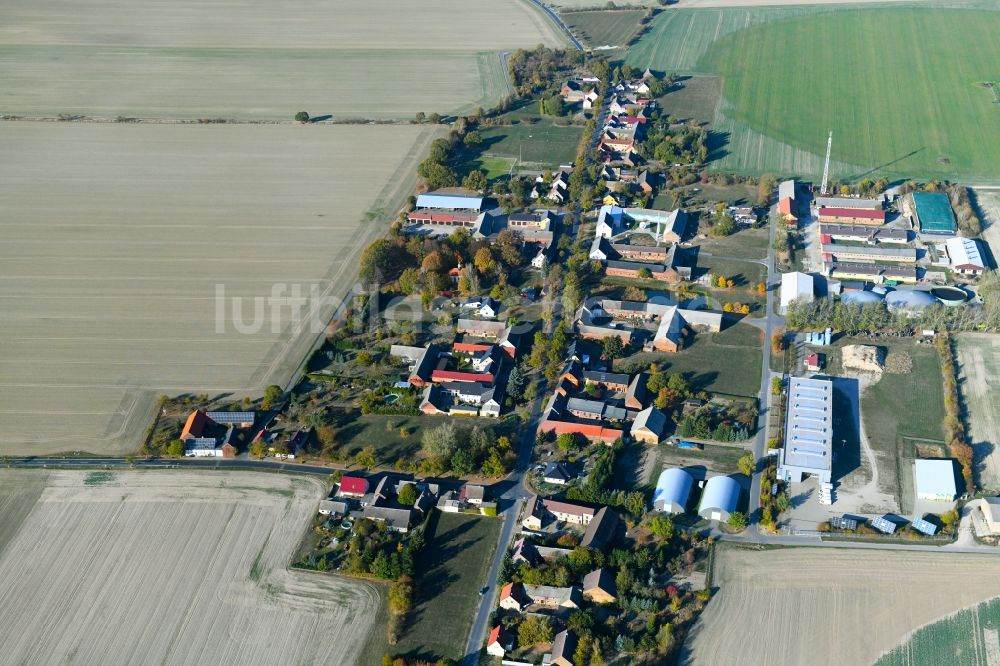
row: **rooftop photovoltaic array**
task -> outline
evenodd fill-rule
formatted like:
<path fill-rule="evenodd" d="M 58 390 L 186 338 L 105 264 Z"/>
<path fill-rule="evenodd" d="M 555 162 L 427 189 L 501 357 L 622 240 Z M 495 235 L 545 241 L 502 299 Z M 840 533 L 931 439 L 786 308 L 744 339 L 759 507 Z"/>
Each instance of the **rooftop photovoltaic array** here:
<path fill-rule="evenodd" d="M 890 535 L 894 533 L 897 527 L 895 523 L 883 517 L 877 517 L 872 519 L 871 523 L 874 528 L 885 534 Z"/>
<path fill-rule="evenodd" d="M 220 424 L 228 424 L 251 423 L 255 420 L 255 412 L 234 412 L 220 411 L 218 412 L 208 412 L 207 415 L 210 419 Z"/>
<path fill-rule="evenodd" d="M 914 529 L 928 536 L 933 536 L 936 532 L 937 528 L 934 524 L 920 518 L 914 518 L 911 523 Z"/>

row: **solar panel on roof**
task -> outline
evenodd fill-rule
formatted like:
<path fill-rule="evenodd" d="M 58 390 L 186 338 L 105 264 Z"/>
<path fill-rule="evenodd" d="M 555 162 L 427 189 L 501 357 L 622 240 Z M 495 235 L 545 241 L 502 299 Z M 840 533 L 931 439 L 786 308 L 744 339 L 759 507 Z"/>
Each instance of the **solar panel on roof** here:
<path fill-rule="evenodd" d="M 874 528 L 888 535 L 894 533 L 897 527 L 895 523 L 883 517 L 876 517 L 871 520 L 871 523 Z"/>
<path fill-rule="evenodd" d="M 914 518 L 911 522 L 914 529 L 928 536 L 932 536 L 936 533 L 937 527 L 933 524 L 925 520 L 918 518 Z"/>

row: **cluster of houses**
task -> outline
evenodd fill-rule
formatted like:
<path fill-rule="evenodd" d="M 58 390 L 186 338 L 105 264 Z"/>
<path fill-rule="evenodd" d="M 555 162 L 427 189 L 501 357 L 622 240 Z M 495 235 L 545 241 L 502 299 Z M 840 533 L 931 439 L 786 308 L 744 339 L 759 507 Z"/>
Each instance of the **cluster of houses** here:
<path fill-rule="evenodd" d="M 561 205 L 568 201 L 569 179 L 573 169 L 573 165 L 563 165 L 551 173 L 551 180 L 547 182 L 543 175 L 537 176 L 533 187 L 529 195 L 532 200 L 544 200 L 554 204 Z"/>
<path fill-rule="evenodd" d="M 610 569 L 600 568 L 586 574 L 579 585 L 560 587 L 527 584 L 519 582 L 508 583 L 500 590 L 498 606 L 501 610 L 532 615 L 541 615 L 562 621 L 587 603 L 598 604 L 614 603 L 618 599 L 615 577 Z M 613 540 L 620 526 L 619 514 L 609 507 L 596 508 L 562 500 L 546 499 L 533 496 L 526 505 L 521 526 L 530 532 L 538 532 L 549 527 L 567 526 L 571 529 L 586 528 L 580 543 L 581 547 L 599 550 L 607 547 Z M 514 545 L 512 556 L 513 562 L 525 562 L 532 566 L 569 554 L 568 549 L 539 546 L 526 538 L 520 538 Z M 550 654 L 543 658 L 543 663 L 574 666 L 573 659 L 579 637 L 567 629 L 555 634 Z M 499 623 L 491 631 L 486 645 L 488 654 L 502 658 L 513 649 L 513 636 Z"/>
<path fill-rule="evenodd" d="M 496 504 L 488 501 L 488 488 L 477 484 L 464 484 L 459 491 L 442 489 L 438 484 L 416 480 L 409 476 L 389 474 L 371 478 L 353 474 L 343 476 L 329 498 L 320 501 L 318 509 L 319 514 L 335 517 L 341 516 L 357 519 L 363 518 L 382 523 L 391 531 L 405 533 L 426 517 L 428 511 L 435 507 L 444 512 L 484 513 L 492 507 L 495 516 Z M 416 500 L 411 504 L 401 504 L 398 500 L 400 491 L 407 485 L 414 485 Z"/>
<path fill-rule="evenodd" d="M 610 444 L 628 434 L 636 440 L 655 444 L 660 440 L 667 423 L 667 416 L 652 404 L 653 397 L 646 390 L 647 377 L 641 373 L 631 376 L 619 373 L 585 370 L 578 360 L 572 359 L 565 367 L 555 390 L 546 405 L 538 431 L 542 433 L 568 434 L 579 435 L 590 441 Z M 592 395 L 587 393 L 587 385 L 598 388 Z M 546 470 L 545 479 L 556 476 Z"/>
<path fill-rule="evenodd" d="M 602 341 L 609 337 L 618 337 L 627 345 L 638 342 L 640 337 L 645 337 L 644 348 L 648 351 L 673 352 L 679 351 L 685 329 L 720 332 L 724 315 L 716 312 L 686 309 L 674 304 L 594 298 L 587 298 L 576 313 L 575 330 L 581 339 Z M 650 338 L 651 329 L 655 331 Z"/>
<path fill-rule="evenodd" d="M 647 120 L 646 111 L 653 102 L 648 82 L 654 75 L 647 69 L 642 79 L 620 82 L 611 87 L 608 102 L 608 114 L 598 142 L 598 148 L 603 162 L 609 164 L 617 163 L 630 167 L 636 166 L 639 162 L 637 145 L 642 139 Z"/>
<path fill-rule="evenodd" d="M 591 110 L 599 97 L 595 86 L 600 82 L 599 78 L 592 76 L 582 76 L 569 79 L 564 83 L 560 91 L 560 95 L 566 104 L 581 104 L 582 110 Z"/>
<path fill-rule="evenodd" d="M 181 431 L 180 438 L 184 445 L 184 455 L 188 457 L 235 457 L 238 452 L 236 438 L 240 429 L 253 427 L 256 413 L 249 411 L 220 411 L 206 412 L 200 409 L 190 412 Z"/>
<path fill-rule="evenodd" d="M 537 268 L 544 268 L 547 255 L 553 242 L 553 228 L 561 216 L 553 210 L 542 209 L 508 214 L 501 209 L 489 206 L 489 202 L 482 196 L 459 190 L 453 191 L 441 190 L 419 195 L 414 209 L 406 214 L 406 221 L 402 228 L 403 233 L 433 237 L 449 236 L 459 228 L 465 228 L 473 238 L 493 241 L 504 229 L 512 229 L 520 234 L 525 246 L 532 245 L 532 265 Z M 544 199 L 556 204 L 563 204 L 568 196 L 568 175 L 573 167 L 565 167 L 553 173 L 553 180 L 548 190 L 541 189 L 543 181 L 540 176 L 531 195 L 533 199 Z M 460 269 L 453 269 L 452 278 L 458 280 Z"/>
<path fill-rule="evenodd" d="M 422 401 L 419 408 L 423 414 L 470 415 L 496 418 L 500 416 L 504 396 L 505 366 L 516 358 L 521 342 L 531 329 L 530 325 L 508 326 L 501 322 L 459 319 L 457 328 L 463 335 L 461 341 L 454 342 L 449 349 L 433 344 L 420 347 L 393 345 L 390 349 L 390 356 L 408 363 L 408 385 L 423 389 Z"/>

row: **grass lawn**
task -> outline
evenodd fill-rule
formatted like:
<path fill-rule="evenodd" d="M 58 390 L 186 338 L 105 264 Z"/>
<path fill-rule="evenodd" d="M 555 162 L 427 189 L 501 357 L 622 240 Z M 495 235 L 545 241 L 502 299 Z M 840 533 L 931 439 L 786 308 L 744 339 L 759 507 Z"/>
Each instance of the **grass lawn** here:
<path fill-rule="evenodd" d="M 724 96 L 735 107 L 734 116 L 759 132 L 812 152 L 824 151 L 828 129 L 833 130 L 836 159 L 860 166 L 857 176 L 870 169 L 890 174 L 942 178 L 983 177 L 996 180 L 1000 159 L 993 148 L 1000 140 L 1000 108 L 983 82 L 998 80 L 1000 12 L 990 11 L 905 7 L 845 11 L 790 19 L 742 31 L 720 40 L 706 54 L 703 67 L 725 78 Z M 822 82 L 813 77 L 818 70 L 825 73 Z"/>
<path fill-rule="evenodd" d="M 478 591 L 485 580 L 489 562 L 496 548 L 502 523 L 496 518 L 467 516 L 435 511 L 429 520 L 426 545 L 417 558 L 416 567 L 414 607 L 409 616 L 406 630 L 398 644 L 389 649 L 392 653 L 417 656 L 433 660 L 443 657 L 458 659 L 462 657 L 479 598 Z"/>
<path fill-rule="evenodd" d="M 690 345 L 677 353 L 641 352 L 615 362 L 616 370 L 621 367 L 638 365 L 647 368 L 651 362 L 658 362 L 667 373 L 679 372 L 687 376 L 695 390 L 744 397 L 755 397 L 759 390 L 762 356 L 762 332 L 746 324 L 735 324 L 719 333 L 696 333 Z"/>
<path fill-rule="evenodd" d="M 419 452 L 421 445 L 421 434 L 424 429 L 432 428 L 448 420 L 448 416 L 404 416 L 375 414 L 365 415 L 353 410 L 335 412 L 337 444 L 346 447 L 351 458 L 368 445 L 375 447 L 376 457 L 380 465 L 391 465 L 402 458 L 412 458 Z M 400 432 L 400 428 L 406 428 L 408 435 L 404 438 Z"/>
<path fill-rule="evenodd" d="M 710 238 L 698 239 L 699 255 L 707 259 L 706 255 L 712 255 L 762 260 L 766 258 L 768 249 L 769 235 L 768 229 L 746 229 L 724 238 Z"/>
<path fill-rule="evenodd" d="M 640 22 L 646 12 L 642 10 L 618 10 L 616 11 L 589 11 L 562 13 L 561 18 L 575 35 L 590 48 L 606 46 L 620 47 L 625 45 L 640 28 Z"/>
<path fill-rule="evenodd" d="M 917 345 L 910 341 L 888 342 L 880 340 L 878 346 L 904 351 L 910 355 L 913 365 L 909 374 L 894 374 L 884 373 L 879 381 L 865 390 L 861 397 L 861 409 L 863 425 L 868 441 L 877 454 L 881 472 L 887 479 L 886 490 L 895 492 L 903 510 L 912 505 L 913 493 L 910 463 L 916 456 L 917 445 L 924 441 L 941 442 L 943 438 L 942 423 L 944 418 L 943 391 L 938 355 L 931 345 Z"/>
<path fill-rule="evenodd" d="M 679 449 L 676 445 L 668 443 L 662 443 L 658 445 L 657 456 L 657 465 L 650 482 L 654 487 L 660 471 L 666 466 L 677 467 L 703 466 L 709 471 L 719 474 L 725 474 L 738 472 L 738 460 L 747 451 L 741 447 L 705 444 L 700 449 Z"/>
<path fill-rule="evenodd" d="M 482 155 L 486 158 L 520 159 L 525 166 L 541 166 L 554 168 L 573 161 L 582 130 L 579 126 L 558 126 L 551 119 L 545 118 L 534 124 L 520 122 L 514 125 L 486 128 L 481 131 L 484 149 Z M 563 124 L 568 119 L 560 119 Z"/>
<path fill-rule="evenodd" d="M 710 122 L 714 119 L 716 110 L 722 91 L 722 81 L 719 77 L 701 76 L 686 77 L 672 90 L 657 100 L 663 110 L 667 113 L 676 121 L 694 121 L 700 123 Z"/>

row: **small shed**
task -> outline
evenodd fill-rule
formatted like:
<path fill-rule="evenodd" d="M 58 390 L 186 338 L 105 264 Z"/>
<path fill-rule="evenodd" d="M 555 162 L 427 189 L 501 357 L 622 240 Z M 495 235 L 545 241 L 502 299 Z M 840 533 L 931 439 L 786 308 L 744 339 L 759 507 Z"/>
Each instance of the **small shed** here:
<path fill-rule="evenodd" d="M 658 479 L 654 493 L 653 504 L 654 509 L 670 513 L 683 513 L 686 509 L 693 483 L 693 477 L 687 472 L 678 468 L 670 468 L 662 471 Z"/>
<path fill-rule="evenodd" d="M 739 483 L 730 476 L 717 476 L 708 480 L 705 486 L 698 513 L 703 518 L 718 521 L 728 521 L 731 514 L 737 507 L 741 491 Z"/>

